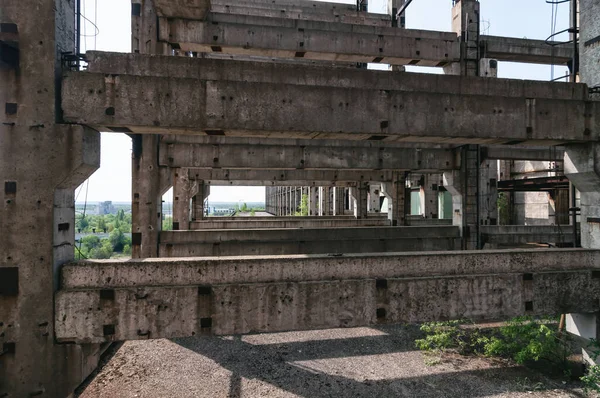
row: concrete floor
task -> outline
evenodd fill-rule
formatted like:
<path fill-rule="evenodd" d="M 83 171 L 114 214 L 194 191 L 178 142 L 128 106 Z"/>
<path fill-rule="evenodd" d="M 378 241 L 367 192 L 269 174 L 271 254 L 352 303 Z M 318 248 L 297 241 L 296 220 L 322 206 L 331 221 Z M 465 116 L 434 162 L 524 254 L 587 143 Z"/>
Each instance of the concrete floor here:
<path fill-rule="evenodd" d="M 80 396 L 85 398 L 98 397 L 356 397 L 584 397 L 580 384 L 549 379 L 534 371 L 518 366 L 506 361 L 446 354 L 438 365 L 426 365 L 427 357 L 414 349 L 414 340 L 418 334 L 416 327 L 391 327 L 340 329 L 256 335 L 237 337 L 209 337 L 127 342 L 108 360 Z"/>

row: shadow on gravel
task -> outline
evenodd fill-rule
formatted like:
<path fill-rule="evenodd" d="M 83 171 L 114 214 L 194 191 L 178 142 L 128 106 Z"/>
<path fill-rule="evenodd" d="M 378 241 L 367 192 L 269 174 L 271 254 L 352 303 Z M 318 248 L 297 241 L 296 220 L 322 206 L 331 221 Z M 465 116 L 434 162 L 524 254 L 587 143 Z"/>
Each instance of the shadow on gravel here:
<path fill-rule="evenodd" d="M 392 397 L 404 396 L 419 397 L 482 397 L 512 392 L 526 392 L 531 385 L 536 391 L 561 390 L 548 393 L 556 397 L 566 394 L 572 397 L 584 396 L 524 367 L 509 366 L 498 361 L 466 358 L 457 356 L 438 366 L 426 366 L 420 353 L 415 351 L 414 340 L 421 336 L 417 326 L 401 327 L 377 327 L 381 335 L 351 337 L 351 338 L 263 344 L 249 343 L 244 336 L 226 337 L 221 338 L 209 337 L 172 339 L 174 343 L 213 360 L 232 373 L 228 397 L 239 397 L 241 393 L 242 378 L 260 380 L 302 397 L 359 397 L 363 396 Z M 350 369 L 352 374 L 365 376 L 352 378 L 338 374 L 335 368 L 319 367 L 330 359 L 342 364 L 342 369 Z M 398 353 L 399 362 L 386 356 L 386 364 L 378 363 L 376 358 L 370 358 L 368 363 L 364 363 L 364 357 Z M 473 366 L 471 361 L 479 361 L 487 365 L 480 368 L 466 369 Z M 394 374 L 393 378 L 381 379 L 382 374 Z M 378 380 L 369 380 L 369 371 Z M 379 369 L 373 374 L 373 368 Z"/>

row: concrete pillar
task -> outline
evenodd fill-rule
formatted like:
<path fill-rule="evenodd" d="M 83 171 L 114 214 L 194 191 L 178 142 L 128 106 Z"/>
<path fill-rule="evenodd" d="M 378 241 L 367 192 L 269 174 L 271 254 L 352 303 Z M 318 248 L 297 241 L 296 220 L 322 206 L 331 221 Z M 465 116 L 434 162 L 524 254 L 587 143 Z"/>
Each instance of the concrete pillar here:
<path fill-rule="evenodd" d="M 407 197 L 406 182 L 406 175 L 402 172 L 394 173 L 394 181 L 382 184 L 382 193 L 386 196 L 388 204 L 387 214 L 391 226 L 399 226 L 406 225 L 406 207 L 410 208 L 410 196 Z"/>
<path fill-rule="evenodd" d="M 323 197 L 323 210 L 322 212 L 324 216 L 329 216 L 333 214 L 332 211 L 332 188 L 328 186 L 324 187 L 322 187 L 324 199 Z"/>
<path fill-rule="evenodd" d="M 439 209 L 439 185 L 441 181 L 441 175 L 437 174 L 424 174 L 423 181 L 421 188 L 422 205 L 421 207 L 424 217 L 428 219 L 438 219 Z"/>
<path fill-rule="evenodd" d="M 156 135 L 132 135 L 133 143 L 132 166 L 132 258 L 143 258 L 158 257 L 158 239 L 162 224 L 162 196 L 171 186 L 171 174 L 169 168 L 159 166 L 158 157 L 158 148 L 160 136 Z"/>
<path fill-rule="evenodd" d="M 197 195 L 198 191 L 198 182 L 189 178 L 189 169 L 185 168 L 177 168 L 172 170 L 173 174 L 173 230 L 186 230 L 190 229 L 191 213 L 191 202 L 193 197 Z"/>
<path fill-rule="evenodd" d="M 75 35 L 74 26 L 75 14 L 74 3 L 66 0 L 46 1 L 32 0 L 14 1 L 0 0 L 0 21 L 3 33 L 13 31 L 18 43 L 12 47 L 19 57 L 1 65 L 0 72 L 0 174 L 2 202 L 0 209 L 0 324 L 0 397 L 68 397 L 97 364 L 98 345 L 56 345 L 54 333 L 54 293 L 58 286 L 61 265 L 74 259 L 75 212 L 74 190 L 100 166 L 100 138 L 97 132 L 83 127 L 56 124 L 60 104 L 57 100 L 60 81 L 60 52 L 74 52 Z"/>
<path fill-rule="evenodd" d="M 480 62 L 480 49 L 479 45 L 480 25 L 480 4 L 478 0 L 462 0 L 455 3 L 452 10 L 452 29 L 459 37 L 461 45 L 461 61 L 458 63 L 453 63 L 444 67 L 445 74 L 450 74 L 468 76 L 479 76 Z"/>
<path fill-rule="evenodd" d="M 568 145 L 566 149 L 564 165 L 564 173 L 580 192 L 580 201 L 581 215 L 580 219 L 581 231 L 581 247 L 591 249 L 600 249 L 600 144 L 584 145 Z"/>
<path fill-rule="evenodd" d="M 309 189 L 309 215 L 312 216 L 317 216 L 318 214 L 318 187 L 311 186 Z"/>
<path fill-rule="evenodd" d="M 375 183 L 370 183 L 368 193 L 369 198 L 368 201 L 368 213 L 379 214 L 381 209 L 380 208 L 380 202 L 381 184 Z"/>
<path fill-rule="evenodd" d="M 137 135 L 132 135 L 133 143 L 132 170 L 132 258 L 139 258 L 156 257 L 158 248 L 158 237 L 162 224 L 162 195 L 168 188 L 167 184 L 171 176 L 170 170 L 158 166 L 158 147 L 161 136 Z M 157 16 L 152 0 L 140 0 L 140 14 L 132 16 L 132 49 L 134 53 L 170 55 L 170 46 L 166 43 L 158 42 L 158 35 Z"/>
<path fill-rule="evenodd" d="M 346 188 L 345 192 L 344 193 L 344 197 L 346 201 L 347 205 L 345 210 L 344 213 L 347 214 L 354 214 L 354 200 L 352 200 L 352 195 L 350 191 L 350 188 Z"/>
<path fill-rule="evenodd" d="M 368 183 L 364 182 L 360 182 L 354 187 L 350 188 L 351 203 L 353 203 L 354 215 L 357 219 L 361 219 L 366 218 L 368 211 L 368 189 L 369 191 Z"/>
<path fill-rule="evenodd" d="M 334 193 L 334 202 L 333 211 L 334 211 L 333 215 L 337 216 L 342 215 L 344 215 L 345 205 L 345 197 L 344 199 L 345 188 L 343 187 L 336 187 L 333 189 Z"/>
<path fill-rule="evenodd" d="M 564 173 L 580 192 L 580 206 L 581 212 L 580 221 L 581 247 L 588 249 L 600 249 L 600 144 L 587 144 L 585 145 L 570 145 L 566 146 L 564 166 Z M 566 318 L 566 327 L 569 332 L 586 339 L 597 339 L 600 335 L 600 318 L 597 314 L 568 314 Z M 593 362 L 584 346 L 584 359 Z"/>
<path fill-rule="evenodd" d="M 458 227 L 461 231 L 461 235 L 463 235 L 464 218 L 463 215 L 463 197 L 464 183 L 461 171 L 457 170 L 455 171 L 447 172 L 443 173 L 443 184 L 446 189 L 452 196 L 453 212 L 453 225 Z"/>
<path fill-rule="evenodd" d="M 210 185 L 208 185 L 202 180 L 196 180 L 196 195 L 192 197 L 192 220 L 203 220 L 206 215 L 205 203 L 210 194 Z"/>
<path fill-rule="evenodd" d="M 512 196 L 514 200 L 512 218 L 517 225 L 550 225 L 554 223 L 554 217 L 551 216 L 549 196 L 547 192 L 514 192 Z M 549 171 L 554 162 L 540 161 L 513 161 L 511 167 L 509 179 L 520 179 L 540 177 L 547 177 L 556 174 Z"/>

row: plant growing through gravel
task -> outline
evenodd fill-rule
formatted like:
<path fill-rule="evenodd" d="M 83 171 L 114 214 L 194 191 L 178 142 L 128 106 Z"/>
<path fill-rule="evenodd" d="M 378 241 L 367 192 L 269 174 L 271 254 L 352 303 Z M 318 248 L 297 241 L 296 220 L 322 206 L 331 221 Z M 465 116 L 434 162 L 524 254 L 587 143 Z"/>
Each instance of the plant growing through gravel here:
<path fill-rule="evenodd" d="M 544 360 L 559 368 L 567 375 L 569 367 L 568 358 L 571 352 L 569 335 L 559 333 L 555 320 L 550 318 L 536 319 L 529 317 L 518 317 L 509 321 L 504 325 L 494 330 L 490 329 L 483 330 L 474 326 L 472 322 L 466 321 L 431 322 L 422 325 L 420 330 L 426 333 L 426 337 L 415 341 L 416 347 L 429 353 L 440 353 L 447 350 L 455 350 L 460 354 L 477 354 L 492 357 L 510 358 L 519 364 Z"/>

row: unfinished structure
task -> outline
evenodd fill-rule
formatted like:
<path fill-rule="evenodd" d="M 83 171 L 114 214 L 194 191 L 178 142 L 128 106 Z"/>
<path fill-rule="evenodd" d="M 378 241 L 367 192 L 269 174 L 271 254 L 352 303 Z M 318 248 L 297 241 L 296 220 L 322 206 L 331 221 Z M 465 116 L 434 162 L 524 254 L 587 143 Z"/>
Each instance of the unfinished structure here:
<path fill-rule="evenodd" d="M 98 357 L 108 344 L 118 340 L 279 331 L 458 318 L 499 319 L 524 314 L 572 313 L 569 330 L 596 338 L 595 317 L 600 308 L 600 102 L 595 99 L 600 83 L 600 5 L 597 0 L 573 1 L 573 42 L 550 47 L 544 41 L 480 35 L 478 0 L 453 0 L 453 33 L 404 29 L 404 0 L 389 0 L 389 15 L 370 14 L 361 5 L 285 0 L 132 0 L 132 54 L 91 52 L 78 55 L 78 1 L 0 0 L 0 176 L 4 189 L 0 220 L 0 397 L 68 396 L 97 365 Z M 99 131 L 129 134 L 133 141 L 133 261 L 74 262 L 74 189 L 99 167 Z M 267 209 L 274 219 L 211 220 L 204 217 L 204 203 L 212 185 L 266 185 Z M 496 79 L 497 61 L 569 64 L 573 82 L 537 82 Z M 161 231 L 161 196 L 172 186 L 174 190 L 174 231 Z M 484 245 L 512 245 L 530 242 L 552 242 L 572 249 L 488 251 Z M 403 65 L 443 67 L 447 75 L 402 73 Z M 393 65 L 388 72 L 356 68 L 357 64 L 376 63 Z M 294 217 L 305 194 L 308 201 L 308 217 Z M 424 250 L 454 250 L 450 252 L 417 253 Z M 498 191 L 507 202 L 499 209 Z M 411 199 L 419 202 L 418 211 L 412 211 Z"/>

